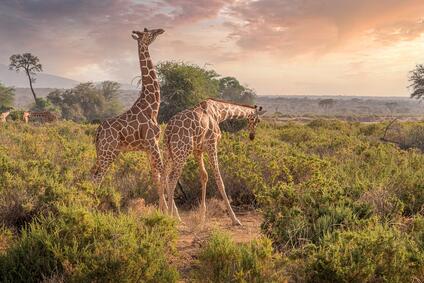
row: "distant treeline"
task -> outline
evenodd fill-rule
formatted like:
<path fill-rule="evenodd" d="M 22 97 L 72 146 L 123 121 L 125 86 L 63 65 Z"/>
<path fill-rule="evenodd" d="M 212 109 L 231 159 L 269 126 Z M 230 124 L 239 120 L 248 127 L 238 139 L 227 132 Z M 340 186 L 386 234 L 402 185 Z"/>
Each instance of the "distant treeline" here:
<path fill-rule="evenodd" d="M 213 70 L 202 68 L 198 66 L 181 62 L 164 62 L 156 66 L 160 80 L 162 105 L 159 117 L 162 122 L 167 121 L 171 116 L 184 109 L 192 107 L 209 97 L 219 98 L 236 102 L 253 104 L 256 96 L 254 90 L 242 85 L 235 77 L 221 77 Z M 117 115 L 130 107 L 139 95 L 139 91 L 129 91 L 121 90 L 119 82 L 105 81 L 97 84 L 90 82 L 82 83 L 70 89 L 44 89 L 35 102 L 28 103 L 31 98 L 28 94 L 27 110 L 42 111 L 46 110 L 55 112 L 63 119 L 81 122 L 90 122 L 102 120 Z M 0 107 L 5 109 L 15 105 L 15 89 L 0 85 Z M 20 97 L 18 106 L 23 104 Z"/>

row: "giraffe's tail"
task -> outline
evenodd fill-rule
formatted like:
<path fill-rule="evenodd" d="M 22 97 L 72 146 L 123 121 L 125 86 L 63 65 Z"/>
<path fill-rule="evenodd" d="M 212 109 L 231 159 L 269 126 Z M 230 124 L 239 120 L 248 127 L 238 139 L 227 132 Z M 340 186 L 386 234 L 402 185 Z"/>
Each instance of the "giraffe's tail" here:
<path fill-rule="evenodd" d="M 96 144 L 97 144 L 100 134 L 102 126 L 103 125 L 99 125 L 96 130 L 93 140 L 93 143 Z"/>

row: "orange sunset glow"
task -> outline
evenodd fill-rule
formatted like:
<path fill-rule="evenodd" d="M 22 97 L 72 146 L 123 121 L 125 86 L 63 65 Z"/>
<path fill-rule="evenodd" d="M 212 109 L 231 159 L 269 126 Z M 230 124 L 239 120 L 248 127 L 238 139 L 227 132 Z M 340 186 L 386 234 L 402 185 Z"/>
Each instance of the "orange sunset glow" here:
<path fill-rule="evenodd" d="M 43 63 L 44 72 L 82 81 L 114 80 L 128 84 L 138 74 L 137 47 L 130 34 L 133 29 L 162 28 L 167 32 L 150 48 L 155 63 L 166 60 L 184 61 L 212 68 L 224 76 L 235 76 L 243 83 L 256 90 L 259 95 L 348 95 L 371 96 L 408 96 L 408 73 L 416 64 L 424 63 L 424 0 L 272 0 L 240 1 L 211 0 L 203 1 L 175 0 L 159 0 L 145 1 L 123 0 L 85 1 L 78 0 L 66 1 L 0 1 L 0 63 L 6 65 L 11 54 L 29 52 L 37 55 Z"/>

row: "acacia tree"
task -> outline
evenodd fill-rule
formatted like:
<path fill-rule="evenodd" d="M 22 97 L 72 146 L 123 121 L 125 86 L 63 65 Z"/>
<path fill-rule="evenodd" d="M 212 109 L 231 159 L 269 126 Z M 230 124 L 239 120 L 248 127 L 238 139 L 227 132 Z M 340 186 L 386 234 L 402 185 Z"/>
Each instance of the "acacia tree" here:
<path fill-rule="evenodd" d="M 240 84 L 240 83 L 236 78 L 232 77 L 224 77 L 219 80 L 219 86 L 220 98 L 231 101 L 241 103 L 250 104 L 254 103 L 256 97 L 256 93 L 251 89 Z"/>
<path fill-rule="evenodd" d="M 36 72 L 42 72 L 42 66 L 39 61 L 38 57 L 33 55 L 30 53 L 26 53 L 22 54 L 15 54 L 10 57 L 9 69 L 18 72 L 24 70 L 29 80 L 30 87 L 36 104 L 37 104 L 37 97 L 34 90 L 32 84 L 36 81 Z"/>
<path fill-rule="evenodd" d="M 417 67 L 416 68 L 410 72 L 409 79 L 411 83 L 408 88 L 412 88 L 411 98 L 421 99 L 424 98 L 424 65 L 420 64 L 415 66 Z"/>
<path fill-rule="evenodd" d="M 159 115 L 159 122 L 166 122 L 175 114 L 185 109 L 192 107 L 201 102 L 201 101 L 210 97 L 219 97 L 219 86 L 218 75 L 215 71 L 202 68 L 196 65 L 188 64 L 181 62 L 166 61 L 161 63 L 156 67 L 157 69 L 161 84 L 161 105 Z"/>
<path fill-rule="evenodd" d="M 53 105 L 61 114 L 62 118 L 81 122 L 102 120 L 116 115 L 121 112 L 122 106 L 117 98 L 119 93 L 120 86 L 117 82 L 106 81 L 96 85 L 90 82 L 86 83 L 82 83 L 71 89 L 63 90 L 55 90 L 47 95 L 47 101 Z"/>

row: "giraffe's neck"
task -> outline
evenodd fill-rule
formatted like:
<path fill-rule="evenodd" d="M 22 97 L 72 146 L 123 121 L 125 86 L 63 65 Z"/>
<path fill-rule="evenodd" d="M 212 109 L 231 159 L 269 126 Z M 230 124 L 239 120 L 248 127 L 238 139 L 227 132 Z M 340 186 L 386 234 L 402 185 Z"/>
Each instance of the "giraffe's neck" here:
<path fill-rule="evenodd" d="M 213 114 L 218 123 L 220 123 L 226 120 L 239 119 L 244 119 L 255 113 L 255 109 L 251 107 L 222 102 L 213 101 Z"/>
<path fill-rule="evenodd" d="M 145 103 L 149 104 L 154 116 L 157 117 L 159 109 L 160 101 L 160 87 L 156 72 L 153 65 L 152 61 L 150 57 L 149 51 L 147 46 L 138 42 L 138 49 L 140 65 L 142 84 L 142 90 L 139 98 L 136 103 L 144 105 L 140 108 L 145 110 Z"/>

